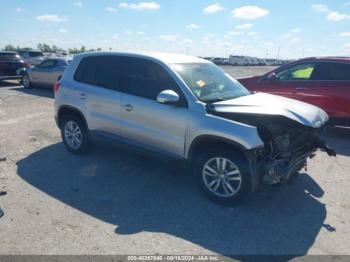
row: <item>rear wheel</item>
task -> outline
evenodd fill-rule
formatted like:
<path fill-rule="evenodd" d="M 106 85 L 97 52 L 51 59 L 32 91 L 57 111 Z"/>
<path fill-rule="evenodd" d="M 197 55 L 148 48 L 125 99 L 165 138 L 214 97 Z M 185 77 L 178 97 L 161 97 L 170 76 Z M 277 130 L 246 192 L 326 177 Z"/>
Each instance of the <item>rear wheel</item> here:
<path fill-rule="evenodd" d="M 240 203 L 248 196 L 252 193 L 252 179 L 246 159 L 239 154 L 228 150 L 226 151 L 215 150 L 203 153 L 198 159 L 195 168 L 196 175 L 201 189 L 207 197 L 218 204 L 232 206 Z"/>
<path fill-rule="evenodd" d="M 74 154 L 83 154 L 87 152 L 90 147 L 88 132 L 87 128 L 84 122 L 78 116 L 74 115 L 66 115 L 62 121 L 61 130 L 61 134 L 63 142 L 66 147 L 68 151 Z"/>
<path fill-rule="evenodd" d="M 29 75 L 24 74 L 26 75 L 23 75 L 22 81 L 23 83 L 23 87 L 27 89 L 32 88 L 32 85 L 28 76 Z"/>

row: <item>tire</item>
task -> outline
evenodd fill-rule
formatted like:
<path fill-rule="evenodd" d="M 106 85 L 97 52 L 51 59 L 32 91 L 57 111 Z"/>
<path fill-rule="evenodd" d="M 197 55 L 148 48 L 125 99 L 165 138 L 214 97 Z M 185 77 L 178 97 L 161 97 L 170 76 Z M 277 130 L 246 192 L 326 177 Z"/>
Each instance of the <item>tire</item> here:
<path fill-rule="evenodd" d="M 33 88 L 33 87 L 29 78 L 27 74 L 24 74 L 22 78 L 23 87 L 26 89 L 28 89 Z"/>
<path fill-rule="evenodd" d="M 233 206 L 239 204 L 247 198 L 253 191 L 252 177 L 248 161 L 242 156 L 232 150 L 213 150 L 205 152 L 197 158 L 194 168 L 195 174 L 201 190 L 206 196 L 208 198 L 218 204 L 226 206 Z M 225 172 L 222 168 L 225 164 L 226 163 Z M 221 167 L 217 168 L 218 160 Z"/>
<path fill-rule="evenodd" d="M 85 124 L 79 116 L 73 115 L 68 115 L 63 118 L 61 125 L 61 136 L 64 144 L 67 150 L 73 154 L 80 155 L 84 154 L 88 152 L 90 148 L 90 144 L 88 130 Z"/>

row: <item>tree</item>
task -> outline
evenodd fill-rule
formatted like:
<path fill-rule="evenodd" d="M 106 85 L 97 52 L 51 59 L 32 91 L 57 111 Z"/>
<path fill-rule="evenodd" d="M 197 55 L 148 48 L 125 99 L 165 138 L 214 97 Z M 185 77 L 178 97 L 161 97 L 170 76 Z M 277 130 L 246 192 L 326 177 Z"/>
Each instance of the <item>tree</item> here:
<path fill-rule="evenodd" d="M 16 49 L 13 45 L 9 44 L 4 47 L 4 51 L 16 51 Z"/>

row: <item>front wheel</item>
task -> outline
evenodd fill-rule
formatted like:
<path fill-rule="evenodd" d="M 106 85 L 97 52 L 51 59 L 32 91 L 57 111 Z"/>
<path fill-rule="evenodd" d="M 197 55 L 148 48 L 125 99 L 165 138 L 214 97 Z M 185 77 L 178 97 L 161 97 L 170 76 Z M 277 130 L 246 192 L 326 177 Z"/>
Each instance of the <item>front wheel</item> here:
<path fill-rule="evenodd" d="M 27 89 L 32 88 L 32 85 L 30 80 L 28 76 L 29 75 L 24 74 L 22 79 L 23 87 Z"/>
<path fill-rule="evenodd" d="M 200 187 L 206 196 L 211 200 L 222 205 L 232 206 L 240 203 L 248 196 L 252 193 L 252 178 L 248 164 L 248 161 L 238 153 L 227 151 L 214 151 L 206 152 L 199 157 L 195 167 L 196 174 Z"/>
<path fill-rule="evenodd" d="M 61 133 L 63 142 L 69 152 L 80 155 L 86 153 L 90 147 L 88 132 L 87 128 L 84 122 L 78 117 L 74 115 L 69 115 L 65 117 L 62 122 Z"/>

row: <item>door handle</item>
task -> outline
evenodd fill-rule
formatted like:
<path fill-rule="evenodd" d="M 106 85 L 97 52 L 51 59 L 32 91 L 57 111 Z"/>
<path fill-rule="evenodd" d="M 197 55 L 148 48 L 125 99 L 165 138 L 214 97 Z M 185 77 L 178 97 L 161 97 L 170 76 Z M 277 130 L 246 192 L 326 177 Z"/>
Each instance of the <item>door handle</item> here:
<path fill-rule="evenodd" d="M 80 93 L 80 96 L 81 100 L 85 100 L 87 96 L 86 95 L 85 93 Z"/>
<path fill-rule="evenodd" d="M 125 104 L 127 105 L 124 105 L 124 109 L 129 112 L 133 110 L 133 106 L 129 104 Z"/>

